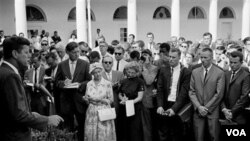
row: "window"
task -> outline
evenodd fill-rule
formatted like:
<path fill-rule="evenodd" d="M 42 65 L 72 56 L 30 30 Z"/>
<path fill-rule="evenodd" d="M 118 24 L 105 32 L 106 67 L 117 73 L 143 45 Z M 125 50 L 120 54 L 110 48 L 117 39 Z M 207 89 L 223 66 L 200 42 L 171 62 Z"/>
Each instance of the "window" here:
<path fill-rule="evenodd" d="M 120 28 L 120 42 L 127 42 L 127 28 Z"/>
<path fill-rule="evenodd" d="M 232 10 L 230 9 L 232 8 L 226 7 L 222 9 L 220 13 L 219 18 L 234 18 L 234 14 Z"/>
<path fill-rule="evenodd" d="M 127 19 L 127 7 L 125 6 L 120 6 L 122 7 L 117 8 L 114 13 L 113 18 L 115 20 L 123 20 Z"/>
<path fill-rule="evenodd" d="M 75 21 L 76 19 L 76 7 L 75 7 L 71 9 L 68 16 L 68 21 Z M 95 21 L 95 16 L 92 10 L 91 11 L 91 21 Z M 88 12 L 86 8 L 86 17 L 88 21 Z"/>
<path fill-rule="evenodd" d="M 206 13 L 202 11 L 205 11 L 200 8 L 196 6 L 197 7 L 193 7 L 190 11 L 188 15 L 188 19 L 205 19 L 205 14 L 203 13 Z"/>
<path fill-rule="evenodd" d="M 154 13 L 153 18 L 154 19 L 167 19 L 171 18 L 171 16 L 170 12 L 166 7 L 162 6 L 161 6 L 157 8 Z"/>
<path fill-rule="evenodd" d="M 28 5 L 30 6 L 26 6 L 26 13 L 27 21 L 46 21 L 46 18 L 44 13 L 41 8 L 37 7 L 38 6 Z"/>

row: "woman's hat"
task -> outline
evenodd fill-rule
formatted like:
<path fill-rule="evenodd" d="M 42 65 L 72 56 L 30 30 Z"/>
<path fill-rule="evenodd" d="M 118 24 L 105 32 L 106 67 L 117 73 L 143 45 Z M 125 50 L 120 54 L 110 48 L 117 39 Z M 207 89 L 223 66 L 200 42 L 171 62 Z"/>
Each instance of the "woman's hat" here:
<path fill-rule="evenodd" d="M 103 69 L 103 67 L 101 63 L 95 62 L 96 63 L 90 64 L 89 74 L 90 73 L 91 75 L 92 71 L 93 71 L 98 68 Z"/>

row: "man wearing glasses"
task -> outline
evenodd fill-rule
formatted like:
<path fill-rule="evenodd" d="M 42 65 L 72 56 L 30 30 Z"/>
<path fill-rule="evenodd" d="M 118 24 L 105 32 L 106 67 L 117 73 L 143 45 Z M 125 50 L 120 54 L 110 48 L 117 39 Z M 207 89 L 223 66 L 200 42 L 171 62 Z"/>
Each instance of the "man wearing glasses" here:
<path fill-rule="evenodd" d="M 79 42 L 78 44 L 80 49 L 80 54 L 79 59 L 81 59 L 87 61 L 89 64 L 89 60 L 87 56 L 88 56 L 90 50 L 91 50 L 88 45 L 87 43 L 82 41 L 83 42 Z"/>
<path fill-rule="evenodd" d="M 48 41 L 46 40 L 42 40 L 41 42 L 41 46 L 42 50 L 48 50 L 49 46 Z"/>
<path fill-rule="evenodd" d="M 123 78 L 124 77 L 122 72 L 116 71 L 117 70 L 112 70 L 113 64 L 113 60 L 114 60 L 113 58 L 109 56 L 105 56 L 102 61 L 103 66 L 104 70 L 102 73 L 102 77 L 107 80 L 111 82 L 112 82 L 114 99 L 114 103 L 113 105 L 115 108 L 117 116 L 118 115 L 119 109 L 118 91 L 118 84 Z M 120 131 L 117 128 L 117 119 L 115 119 L 116 131 L 118 140 L 120 136 L 118 132 L 117 131 Z"/>
<path fill-rule="evenodd" d="M 115 49 L 115 54 L 114 52 L 115 58 L 114 64 L 112 70 L 120 71 L 123 72 L 125 65 L 129 63 L 123 59 L 124 57 L 124 55 L 125 51 L 123 47 L 119 45 L 119 47 L 118 45 Z"/>

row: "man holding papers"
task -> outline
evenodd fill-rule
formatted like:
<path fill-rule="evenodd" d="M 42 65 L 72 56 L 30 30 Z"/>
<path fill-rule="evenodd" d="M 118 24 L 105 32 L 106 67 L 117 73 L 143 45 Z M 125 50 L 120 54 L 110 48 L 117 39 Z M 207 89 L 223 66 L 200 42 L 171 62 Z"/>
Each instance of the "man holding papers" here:
<path fill-rule="evenodd" d="M 65 120 L 65 127 L 69 129 L 71 132 L 74 128 L 74 116 L 75 116 L 78 123 L 78 137 L 79 141 L 83 141 L 84 132 L 84 128 L 85 114 L 87 106 L 83 103 L 82 97 L 85 93 L 86 85 L 89 80 L 91 80 L 91 77 L 89 73 L 89 65 L 86 61 L 79 59 L 78 59 L 80 52 L 80 50 L 77 43 L 73 42 L 69 42 L 66 47 L 66 51 L 70 58 L 62 62 L 58 65 L 57 73 L 55 78 L 56 84 L 60 89 L 60 93 L 61 111 L 62 116 Z M 76 85 L 80 84 L 78 89 Z"/>

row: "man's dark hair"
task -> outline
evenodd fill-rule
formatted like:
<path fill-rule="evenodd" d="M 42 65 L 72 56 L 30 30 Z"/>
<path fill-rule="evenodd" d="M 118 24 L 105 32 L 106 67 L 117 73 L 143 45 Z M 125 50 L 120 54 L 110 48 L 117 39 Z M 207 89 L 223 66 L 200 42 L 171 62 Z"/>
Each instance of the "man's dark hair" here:
<path fill-rule="evenodd" d="M 133 37 L 133 39 L 135 39 L 135 35 L 134 34 L 130 34 L 128 35 Z"/>
<path fill-rule="evenodd" d="M 109 45 L 108 46 L 107 52 L 111 54 L 112 55 L 113 55 L 115 50 L 113 46 Z"/>
<path fill-rule="evenodd" d="M 205 36 L 210 36 L 212 39 L 212 34 L 210 32 L 206 32 L 203 34 L 203 38 Z"/>
<path fill-rule="evenodd" d="M 89 58 L 96 58 L 100 59 L 100 55 L 99 52 L 95 51 L 93 51 L 89 53 Z"/>
<path fill-rule="evenodd" d="M 117 40 L 113 40 L 111 43 L 112 46 L 115 46 L 119 44 L 120 42 Z"/>
<path fill-rule="evenodd" d="M 218 50 L 224 51 L 221 53 L 225 54 L 226 53 L 226 49 L 225 46 L 219 46 L 215 48 Z"/>
<path fill-rule="evenodd" d="M 181 52 L 180 49 L 176 48 L 172 48 L 171 47 L 170 52 L 177 52 L 178 56 L 180 57 L 181 56 Z"/>
<path fill-rule="evenodd" d="M 45 56 L 46 60 L 50 58 L 51 58 L 55 60 L 57 59 L 56 53 L 55 55 L 53 52 L 49 52 L 46 56 L 46 58 Z"/>
<path fill-rule="evenodd" d="M 230 53 L 230 56 L 234 58 L 237 57 L 239 57 L 241 63 L 242 61 L 243 63 L 243 54 L 241 52 L 237 51 L 234 51 Z"/>
<path fill-rule="evenodd" d="M 167 43 L 163 43 L 160 45 L 160 49 L 161 49 L 165 48 L 168 53 L 170 50 L 170 45 Z"/>
<path fill-rule="evenodd" d="M 250 41 L 250 37 L 245 37 L 247 38 L 244 38 L 243 42 L 246 46 L 246 42 L 249 41 Z"/>
<path fill-rule="evenodd" d="M 138 61 L 140 58 L 140 53 L 137 51 L 135 50 L 130 53 L 130 57 L 131 59 L 135 59 L 135 57 Z"/>
<path fill-rule="evenodd" d="M 38 58 L 38 60 L 41 60 L 41 54 L 39 53 L 33 53 L 31 56 L 31 60 L 35 59 L 33 58 Z"/>
<path fill-rule="evenodd" d="M 88 43 L 87 43 L 83 41 L 82 41 L 77 44 L 79 45 L 83 45 L 85 47 L 89 47 Z"/>
<path fill-rule="evenodd" d="M 142 55 L 144 53 L 149 55 L 151 57 L 152 56 L 152 52 L 148 49 L 144 49 L 141 53 Z"/>
<path fill-rule="evenodd" d="M 207 47 L 205 48 L 203 48 L 202 51 L 203 52 L 209 51 L 213 56 L 213 50 L 211 48 Z"/>
<path fill-rule="evenodd" d="M 71 42 L 69 43 L 68 43 L 66 47 L 66 51 L 70 52 L 71 51 L 78 47 L 78 44 L 75 42 Z"/>
<path fill-rule="evenodd" d="M 51 50 L 56 50 L 56 49 L 53 45 L 51 48 L 50 46 L 49 52 L 53 51 Z"/>
<path fill-rule="evenodd" d="M 7 38 L 6 38 L 3 43 L 2 46 L 3 44 L 3 51 L 4 59 L 10 59 L 12 56 L 12 51 L 15 50 L 19 52 L 22 50 L 24 45 L 25 45 L 29 46 L 30 44 L 29 40 L 25 38 L 16 36 L 11 37 Z"/>
<path fill-rule="evenodd" d="M 154 38 L 154 34 L 152 32 L 148 32 L 147 35 L 148 37 L 148 35 L 152 35 Z"/>

